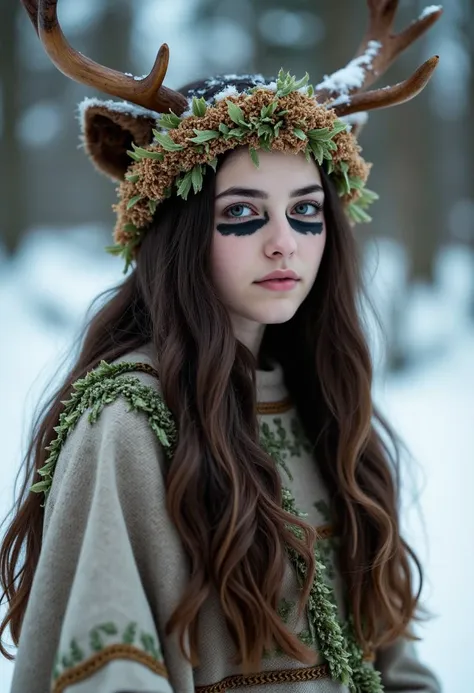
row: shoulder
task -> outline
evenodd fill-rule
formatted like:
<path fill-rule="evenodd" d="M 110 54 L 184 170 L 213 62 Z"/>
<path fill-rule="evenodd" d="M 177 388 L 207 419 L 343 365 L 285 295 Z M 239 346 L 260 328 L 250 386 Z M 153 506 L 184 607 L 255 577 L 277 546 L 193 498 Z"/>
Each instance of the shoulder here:
<path fill-rule="evenodd" d="M 156 372 L 148 350 L 139 350 L 109 363 L 101 362 L 96 368 L 74 384 L 72 393 L 65 406 L 56 430 L 58 436 L 49 447 L 50 456 L 45 467 L 48 474 L 43 474 L 45 496 L 56 497 L 62 485 L 71 486 L 87 484 L 89 489 L 100 482 L 100 476 L 114 475 L 119 485 L 124 487 L 132 483 L 139 486 L 153 481 L 157 474 L 162 473 L 167 457 L 172 455 L 176 440 L 176 426 L 170 411 L 163 400 Z"/>

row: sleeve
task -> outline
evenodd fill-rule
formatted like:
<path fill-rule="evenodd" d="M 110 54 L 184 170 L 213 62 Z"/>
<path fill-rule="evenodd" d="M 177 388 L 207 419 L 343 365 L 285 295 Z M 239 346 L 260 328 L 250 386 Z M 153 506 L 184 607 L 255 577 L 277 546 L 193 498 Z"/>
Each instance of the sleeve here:
<path fill-rule="evenodd" d="M 157 620 L 146 594 L 145 584 L 150 585 L 150 566 L 160 560 L 158 555 L 149 556 L 147 537 L 160 522 L 159 512 L 164 512 L 164 486 L 160 462 L 163 452 L 143 413 L 129 410 L 126 402 L 120 399 L 105 407 L 97 421 L 91 425 L 85 413 L 66 441 L 59 457 L 46 507 L 42 549 L 22 630 L 12 692 L 30 690 L 55 693 L 116 693 L 123 691 L 138 693 L 173 693 L 157 629 Z M 36 686 L 26 686 L 35 676 Z M 149 512 L 152 507 L 158 508 L 154 516 Z"/>
<path fill-rule="evenodd" d="M 385 693 L 441 693 L 440 683 L 432 671 L 419 660 L 414 643 L 404 638 L 398 638 L 393 644 L 378 651 L 375 662 L 375 668 L 380 672 Z"/>

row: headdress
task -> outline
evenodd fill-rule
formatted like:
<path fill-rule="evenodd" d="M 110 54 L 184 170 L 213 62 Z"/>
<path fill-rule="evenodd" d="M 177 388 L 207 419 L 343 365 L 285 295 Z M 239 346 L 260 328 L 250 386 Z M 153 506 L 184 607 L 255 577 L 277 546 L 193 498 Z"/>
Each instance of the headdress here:
<path fill-rule="evenodd" d="M 403 50 L 434 24 L 443 11 L 438 5 L 426 8 L 418 19 L 396 36 L 391 33 L 398 2 L 393 0 L 368 0 L 370 15 L 369 27 L 354 59 L 345 67 L 312 86 L 307 75 L 300 80 L 281 70 L 276 79 L 268 82 L 260 75 L 222 76 L 220 89 L 209 100 L 192 92 L 186 96 L 163 86 L 169 59 L 168 45 L 162 44 L 150 75 L 140 79 L 98 65 L 70 47 L 60 28 L 57 16 L 57 0 L 22 0 L 50 58 L 62 72 L 73 79 L 125 100 L 121 102 L 86 99 L 81 106 L 85 147 L 97 167 L 119 182 L 115 244 L 107 249 L 124 257 L 127 270 L 160 202 L 174 194 L 186 199 L 191 190 L 199 192 L 208 167 L 216 168 L 218 156 L 238 146 L 247 145 L 254 164 L 258 166 L 258 150 L 300 152 L 315 159 L 331 177 L 352 222 L 370 221 L 366 208 L 378 196 L 365 186 L 371 166 L 361 156 L 357 136 L 363 121 L 354 122 L 355 113 L 360 116 L 369 110 L 400 104 L 416 96 L 428 82 L 438 62 L 438 56 L 434 56 L 421 65 L 409 79 L 392 87 L 364 92 L 389 66 Z M 235 88 L 232 78 L 250 85 L 242 91 Z M 214 78 L 206 83 L 209 88 L 217 83 Z"/>

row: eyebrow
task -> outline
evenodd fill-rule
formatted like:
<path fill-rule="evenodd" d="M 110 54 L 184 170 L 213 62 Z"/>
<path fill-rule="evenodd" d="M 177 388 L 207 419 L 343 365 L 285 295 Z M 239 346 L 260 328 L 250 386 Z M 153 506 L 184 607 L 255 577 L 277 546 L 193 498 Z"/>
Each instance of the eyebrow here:
<path fill-rule="evenodd" d="M 218 199 L 225 196 L 243 196 L 251 198 L 268 199 L 269 195 L 265 192 L 257 189 L 241 187 L 231 187 L 226 190 L 218 194 L 215 199 Z M 313 184 L 295 190 L 290 193 L 290 198 L 298 197 L 315 192 L 323 191 L 323 187 L 317 184 Z"/>

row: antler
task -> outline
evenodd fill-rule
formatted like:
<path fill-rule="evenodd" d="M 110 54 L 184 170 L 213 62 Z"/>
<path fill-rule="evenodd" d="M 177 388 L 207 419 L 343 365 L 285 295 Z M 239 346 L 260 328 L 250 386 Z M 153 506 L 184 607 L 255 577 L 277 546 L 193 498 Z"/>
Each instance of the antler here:
<path fill-rule="evenodd" d="M 84 56 L 69 45 L 61 29 L 57 15 L 57 0 L 21 0 L 47 53 L 55 65 L 62 73 L 78 82 L 98 89 L 103 92 L 157 112 L 168 112 L 170 108 L 179 116 L 187 107 L 187 99 L 178 92 L 162 86 L 167 70 L 169 59 L 169 49 L 167 44 L 163 44 L 159 50 L 152 70 L 148 76 L 142 79 L 137 79 L 101 65 Z"/>
<path fill-rule="evenodd" d="M 320 102 L 336 97 L 332 105 L 339 115 L 346 115 L 359 111 L 389 106 L 409 100 L 418 94 L 428 82 L 438 62 L 438 56 L 434 56 L 423 64 L 409 79 L 390 88 L 385 88 L 361 94 L 351 99 L 352 94 L 363 91 L 385 72 L 400 54 L 423 34 L 436 22 L 443 12 L 441 7 L 426 10 L 402 32 L 395 35 L 391 33 L 398 6 L 398 0 L 367 0 L 370 14 L 369 27 L 354 59 L 344 68 L 325 78 L 315 89 L 315 95 Z"/>

